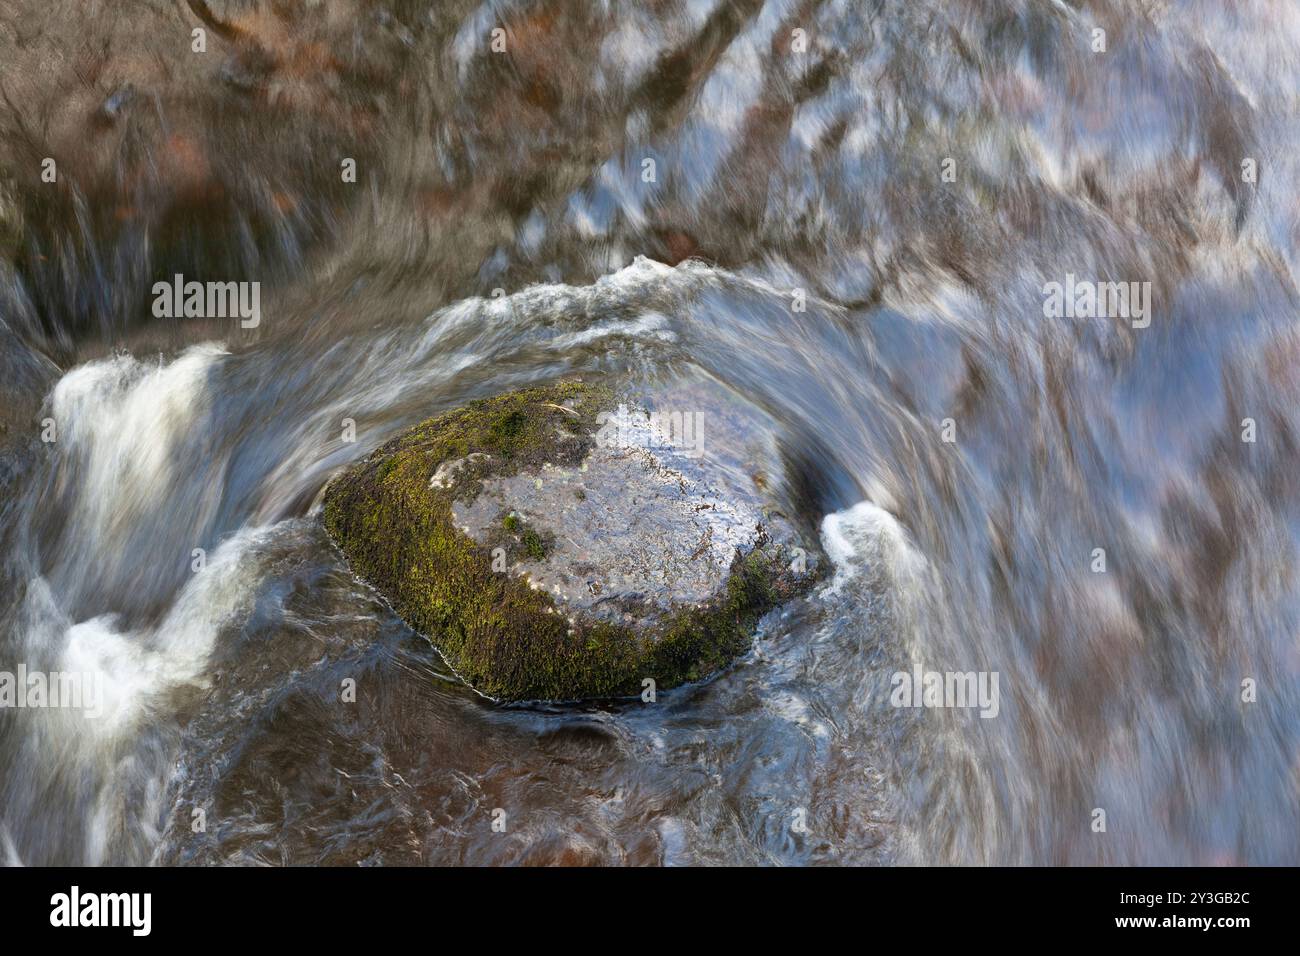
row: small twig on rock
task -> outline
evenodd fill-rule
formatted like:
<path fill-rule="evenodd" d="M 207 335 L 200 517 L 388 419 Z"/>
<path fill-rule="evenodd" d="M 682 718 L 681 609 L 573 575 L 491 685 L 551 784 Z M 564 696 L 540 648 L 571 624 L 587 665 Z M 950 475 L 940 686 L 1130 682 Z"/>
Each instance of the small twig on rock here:
<path fill-rule="evenodd" d="M 539 403 L 544 407 L 555 409 L 566 413 L 575 417 L 580 417 L 579 413 L 572 409 L 556 404 L 547 402 Z"/>

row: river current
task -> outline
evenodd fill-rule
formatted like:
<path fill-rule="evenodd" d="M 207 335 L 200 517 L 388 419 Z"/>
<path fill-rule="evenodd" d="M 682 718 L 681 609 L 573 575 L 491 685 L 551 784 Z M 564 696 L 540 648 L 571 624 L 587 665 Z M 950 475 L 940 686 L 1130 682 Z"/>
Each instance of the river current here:
<path fill-rule="evenodd" d="M 44 369 L 5 421 L 15 463 L 0 493 L 0 670 L 95 673 L 105 693 L 96 719 L 65 709 L 0 709 L 0 859 L 12 864 L 1031 864 L 1297 864 L 1300 854 L 1300 9 L 1292 0 L 765 2 L 110 4 L 12 0 L 0 7 L 0 209 L 14 233 L 0 248 L 0 345 Z M 480 396 L 572 375 L 711 379 L 760 406 L 776 424 L 771 438 L 803 476 L 798 500 L 832 567 L 818 588 L 765 619 L 751 652 L 715 678 L 640 702 L 500 706 L 478 696 L 345 567 L 316 520 L 317 498 L 328 477 L 416 422 Z M 150 288 L 174 276 L 261 283 L 260 324 L 243 329 L 236 317 L 155 318 Z M 897 672 L 996 673 L 997 710 L 893 706 Z M 1050 283 L 1147 283 L 1149 314 L 1049 314 Z M 40 181 L 43 157 L 58 160 L 59 181 Z M 193 28 L 206 27 L 207 53 L 191 51 Z"/>

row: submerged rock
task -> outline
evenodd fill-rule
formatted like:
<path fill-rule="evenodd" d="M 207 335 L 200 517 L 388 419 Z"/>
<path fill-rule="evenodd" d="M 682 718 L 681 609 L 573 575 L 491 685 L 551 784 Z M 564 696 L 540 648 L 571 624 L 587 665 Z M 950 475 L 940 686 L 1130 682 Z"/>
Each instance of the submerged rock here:
<path fill-rule="evenodd" d="M 357 574 L 380 591 L 411 626 L 429 636 L 458 674 L 484 695 L 501 700 L 564 700 L 641 694 L 647 678 L 659 689 L 706 677 L 746 649 L 761 615 L 812 582 L 818 561 L 800 547 L 795 527 L 767 505 L 759 486 L 772 480 L 770 463 L 747 473 L 735 439 L 744 432 L 731 410 L 696 389 L 690 413 L 653 414 L 598 385 L 568 382 L 509 393 L 424 422 L 335 478 L 324 494 L 324 523 Z"/>

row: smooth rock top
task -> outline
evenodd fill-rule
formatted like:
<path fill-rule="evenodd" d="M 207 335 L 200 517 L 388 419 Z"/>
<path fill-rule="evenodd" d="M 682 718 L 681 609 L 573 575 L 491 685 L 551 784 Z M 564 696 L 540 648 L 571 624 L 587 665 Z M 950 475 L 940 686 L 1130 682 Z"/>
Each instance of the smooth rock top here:
<path fill-rule="evenodd" d="M 505 524 L 534 531 L 545 544 L 544 553 L 524 554 L 511 568 L 526 573 L 533 584 L 551 594 L 564 607 L 617 623 L 640 626 L 654 623 L 674 607 L 703 603 L 717 596 L 725 586 L 736 551 L 749 552 L 763 533 L 764 517 L 757 497 L 728 498 L 724 489 L 709 481 L 709 469 L 670 446 L 661 445 L 644 412 L 623 405 L 624 415 L 614 412 L 607 424 L 622 423 L 622 444 L 598 440 L 579 466 L 546 464 L 511 476 L 485 480 L 476 498 L 452 503 L 453 523 L 478 543 L 490 547 L 501 543 Z"/>
<path fill-rule="evenodd" d="M 484 694 L 499 699 L 571 699 L 639 694 L 647 677 L 661 689 L 706 676 L 746 648 L 759 616 L 812 581 L 817 569 L 789 523 L 771 511 L 758 484 L 770 481 L 771 458 L 747 472 L 741 443 L 754 441 L 722 396 L 698 386 L 673 392 L 674 408 L 652 412 L 599 386 L 570 382 L 503 395 L 422 424 L 344 473 L 325 493 L 325 523 L 355 571 L 384 594 L 408 623 L 429 636 L 459 674 Z"/>

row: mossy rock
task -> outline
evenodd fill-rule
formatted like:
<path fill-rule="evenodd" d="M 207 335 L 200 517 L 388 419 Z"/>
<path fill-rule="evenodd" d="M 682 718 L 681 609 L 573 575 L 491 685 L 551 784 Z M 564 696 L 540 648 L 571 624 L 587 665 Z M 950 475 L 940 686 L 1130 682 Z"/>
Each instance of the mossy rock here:
<path fill-rule="evenodd" d="M 502 701 L 610 698 L 640 694 L 648 677 L 660 690 L 708 676 L 747 649 L 760 616 L 813 580 L 817 561 L 807 562 L 788 525 L 773 517 L 756 494 L 734 494 L 703 459 L 692 460 L 644 441 L 610 440 L 644 431 L 645 412 L 618 404 L 608 387 L 565 381 L 482 400 L 418 425 L 335 478 L 324 495 L 324 524 L 356 573 L 377 589 L 408 624 L 429 637 L 459 675 L 482 694 Z"/>

